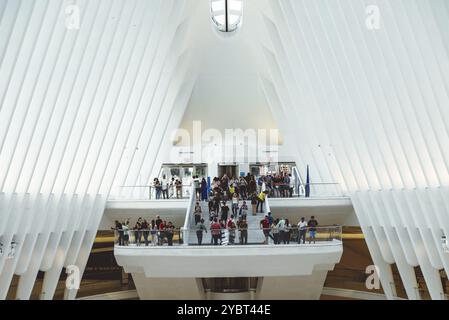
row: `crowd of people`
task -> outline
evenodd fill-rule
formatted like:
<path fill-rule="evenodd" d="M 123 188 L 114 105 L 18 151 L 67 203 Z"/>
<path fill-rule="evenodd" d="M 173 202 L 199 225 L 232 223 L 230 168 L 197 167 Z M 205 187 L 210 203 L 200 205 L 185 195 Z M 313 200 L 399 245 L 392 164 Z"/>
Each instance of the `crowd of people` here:
<path fill-rule="evenodd" d="M 209 192 L 207 180 L 203 177 L 193 176 L 191 182 L 194 188 L 197 198 L 202 201 L 206 201 L 217 192 L 222 192 L 230 199 L 235 192 L 242 199 L 249 200 L 255 194 L 259 194 L 264 183 L 269 196 L 279 198 L 288 197 L 292 197 L 294 192 L 295 184 L 294 178 L 291 174 L 282 172 L 264 175 L 257 177 L 249 173 L 245 176 L 235 177 L 228 177 L 225 173 L 222 178 L 215 177 L 211 183 Z M 183 198 L 183 182 L 181 178 L 173 177 L 169 180 L 164 174 L 162 178 L 154 178 L 152 186 L 155 191 L 155 199 L 160 199 Z"/>
<path fill-rule="evenodd" d="M 130 228 L 130 219 L 120 222 L 116 219 L 115 225 L 112 229 L 117 231 L 118 235 L 118 242 L 119 246 L 128 246 L 131 242 L 137 246 L 143 245 L 148 246 L 150 245 L 155 246 L 157 245 L 162 246 L 165 242 L 169 246 L 173 246 L 173 240 L 176 230 L 174 224 L 170 221 L 168 222 L 161 219 L 159 215 L 157 217 L 149 222 L 141 217 L 139 217 L 134 226 Z"/>
<path fill-rule="evenodd" d="M 288 244 L 292 241 L 305 244 L 307 231 L 309 235 L 309 243 L 316 243 L 317 220 L 312 216 L 308 221 L 303 217 L 294 227 L 287 218 L 274 219 L 270 211 L 260 222 L 259 229 L 253 231 L 248 229 L 248 220 L 249 204 L 253 216 L 264 212 L 264 206 L 267 197 L 292 197 L 295 184 L 290 174 L 280 172 L 280 173 L 257 177 L 249 173 L 245 176 L 235 177 L 229 177 L 225 174 L 220 178 L 216 177 L 211 181 L 210 191 L 206 179 L 198 176 L 193 176 L 192 183 L 196 197 L 196 203 L 194 209 L 194 223 L 193 228 L 196 233 L 198 245 L 202 245 L 204 233 L 211 232 L 211 244 L 215 245 L 222 244 L 224 240 L 229 244 L 248 244 L 248 231 L 257 232 L 262 231 L 265 237 L 265 244 Z M 149 221 L 139 218 L 132 229 L 129 225 L 129 219 L 123 222 L 115 221 L 115 229 L 118 233 L 118 240 L 120 247 L 129 245 L 131 234 L 136 245 L 162 245 L 166 243 L 172 247 L 175 228 L 172 222 L 162 221 L 158 215 L 154 220 Z M 160 181 L 157 177 L 153 181 L 153 185 L 156 191 L 156 199 L 182 198 L 182 180 L 174 177 L 169 180 L 164 176 Z M 200 202 L 208 202 L 208 214 L 204 213 Z"/>

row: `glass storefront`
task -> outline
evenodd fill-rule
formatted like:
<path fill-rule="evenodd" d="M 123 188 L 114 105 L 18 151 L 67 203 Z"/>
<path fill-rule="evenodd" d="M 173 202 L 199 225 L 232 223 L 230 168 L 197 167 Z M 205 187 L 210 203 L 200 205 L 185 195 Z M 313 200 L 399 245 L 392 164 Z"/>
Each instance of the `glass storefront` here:
<path fill-rule="evenodd" d="M 281 163 L 254 163 L 249 165 L 250 170 L 251 174 L 252 174 L 256 176 L 268 175 L 269 174 L 284 173 L 288 174 L 292 173 L 292 168 L 296 166 L 296 163 L 292 162 L 285 162 Z"/>
<path fill-rule="evenodd" d="M 170 180 L 173 178 L 177 179 L 181 179 L 184 185 L 190 185 L 193 179 L 193 176 L 199 176 L 200 178 L 207 177 L 207 164 L 164 164 L 162 166 L 159 178 L 163 178 L 164 176 Z"/>

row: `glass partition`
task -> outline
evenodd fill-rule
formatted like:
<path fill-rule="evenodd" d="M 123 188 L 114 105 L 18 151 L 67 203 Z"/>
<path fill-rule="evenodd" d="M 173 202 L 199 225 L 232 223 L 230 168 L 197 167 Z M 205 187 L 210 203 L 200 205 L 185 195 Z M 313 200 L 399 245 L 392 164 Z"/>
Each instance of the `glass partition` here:
<path fill-rule="evenodd" d="M 305 246 L 341 245 L 342 241 L 342 226 L 331 226 L 312 228 L 304 228 L 300 229 L 296 227 L 289 228 L 285 230 L 276 230 L 276 228 L 269 228 L 265 229 L 257 228 L 240 228 L 234 229 L 224 228 L 211 230 L 209 226 L 201 230 L 197 227 L 186 230 L 183 228 L 179 228 L 171 230 L 145 229 L 137 230 L 121 229 L 115 230 L 115 245 L 129 247 L 153 247 L 186 245 L 193 246 L 209 246 L 214 245 L 229 246 L 252 245 L 263 245 L 284 246 L 288 245 Z M 183 239 L 186 232 L 188 235 L 188 243 L 184 243 Z"/>

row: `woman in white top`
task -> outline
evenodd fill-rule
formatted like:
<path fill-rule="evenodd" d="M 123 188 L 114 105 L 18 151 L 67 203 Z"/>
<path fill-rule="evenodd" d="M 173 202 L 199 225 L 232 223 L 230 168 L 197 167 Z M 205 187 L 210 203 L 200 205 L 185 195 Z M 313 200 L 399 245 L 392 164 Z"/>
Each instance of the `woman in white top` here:
<path fill-rule="evenodd" d="M 127 221 L 122 224 L 122 228 L 124 236 L 124 245 L 127 246 L 129 245 L 129 228 L 128 223 L 129 225 L 129 221 Z"/>

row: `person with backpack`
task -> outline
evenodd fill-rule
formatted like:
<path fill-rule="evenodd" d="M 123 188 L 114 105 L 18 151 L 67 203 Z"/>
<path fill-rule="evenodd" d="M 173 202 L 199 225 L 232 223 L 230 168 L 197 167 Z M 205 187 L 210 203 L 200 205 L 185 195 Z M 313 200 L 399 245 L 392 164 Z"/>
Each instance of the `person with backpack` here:
<path fill-rule="evenodd" d="M 314 245 L 316 242 L 316 234 L 318 223 L 314 216 L 311 216 L 311 218 L 308 222 L 307 224 L 309 229 L 309 244 L 313 241 Z"/>

